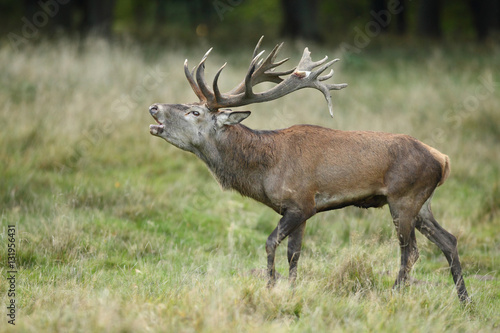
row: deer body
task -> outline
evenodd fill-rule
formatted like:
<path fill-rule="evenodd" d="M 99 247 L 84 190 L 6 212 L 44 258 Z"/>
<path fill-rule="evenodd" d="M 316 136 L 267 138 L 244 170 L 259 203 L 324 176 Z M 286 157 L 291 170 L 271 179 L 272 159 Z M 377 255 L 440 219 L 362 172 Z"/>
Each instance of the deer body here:
<path fill-rule="evenodd" d="M 434 190 L 446 180 L 450 171 L 449 157 L 407 135 L 372 132 L 335 130 L 313 125 L 298 125 L 275 131 L 255 131 L 239 123 L 251 114 L 247 111 L 220 110 L 224 106 L 238 106 L 275 99 L 297 89 L 312 87 L 322 91 L 331 110 L 330 90 L 343 89 L 346 85 L 325 84 L 321 82 L 331 77 L 333 73 L 323 76 L 319 76 L 333 61 L 324 64 L 327 58 L 313 63 L 306 48 L 297 69 L 285 72 L 274 72 L 274 68 L 285 61 L 274 63 L 278 45 L 265 60 L 260 60 L 261 53 L 257 54 L 259 42 L 245 80 L 228 94 L 220 94 L 217 81 L 223 66 L 216 74 L 212 90 L 205 81 L 203 71 L 207 54 L 196 68 L 196 81 L 185 64 L 185 73 L 200 102 L 191 104 L 153 104 L 149 111 L 158 124 L 149 126 L 151 134 L 162 138 L 179 148 L 193 153 L 203 160 L 224 189 L 233 189 L 270 207 L 283 217 L 266 242 L 269 282 L 270 287 L 275 281 L 274 261 L 277 246 L 288 236 L 288 254 L 290 280 L 295 280 L 306 221 L 316 213 L 352 205 L 364 208 L 388 205 L 396 228 L 401 250 L 401 266 L 395 283 L 396 287 L 407 281 L 409 273 L 418 256 L 415 234 L 415 228 L 437 245 L 447 258 L 460 300 L 467 301 L 468 297 L 461 271 L 456 238 L 441 227 L 434 218 L 429 204 Z M 251 86 L 264 81 L 276 82 L 277 86 L 263 93 L 254 94 Z M 285 80 L 280 77 L 291 74 Z"/>
<path fill-rule="evenodd" d="M 435 185 L 441 180 L 447 165 L 441 165 L 425 145 L 409 136 L 375 132 L 365 132 L 357 131 L 349 132 L 308 125 L 298 125 L 278 131 L 255 131 L 243 125 L 237 124 L 226 128 L 218 133 L 214 140 L 207 140 L 202 148 L 193 148 L 193 152 L 203 160 L 224 189 L 232 189 L 265 204 L 280 214 L 289 209 L 300 209 L 311 214 L 352 205 L 364 208 L 379 207 L 387 203 L 386 197 L 390 193 L 408 189 L 410 185 L 420 179 L 428 179 L 430 183 Z M 440 153 L 443 161 L 448 158 Z M 419 160 L 417 164 L 409 157 Z M 403 169 L 408 170 L 401 175 Z"/>

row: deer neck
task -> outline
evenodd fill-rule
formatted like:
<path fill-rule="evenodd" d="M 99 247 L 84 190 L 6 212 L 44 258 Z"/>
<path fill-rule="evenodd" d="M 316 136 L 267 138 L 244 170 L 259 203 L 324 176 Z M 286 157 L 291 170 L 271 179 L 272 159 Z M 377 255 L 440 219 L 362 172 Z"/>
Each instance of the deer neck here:
<path fill-rule="evenodd" d="M 276 143 L 275 138 L 278 132 L 274 131 L 256 131 L 238 123 L 238 125 L 229 126 L 218 132 L 195 154 L 204 161 L 221 186 L 225 189 L 235 189 L 243 195 L 256 198 L 261 195 L 263 180 L 267 171 L 276 163 L 276 158 L 274 154 L 276 150 Z"/>

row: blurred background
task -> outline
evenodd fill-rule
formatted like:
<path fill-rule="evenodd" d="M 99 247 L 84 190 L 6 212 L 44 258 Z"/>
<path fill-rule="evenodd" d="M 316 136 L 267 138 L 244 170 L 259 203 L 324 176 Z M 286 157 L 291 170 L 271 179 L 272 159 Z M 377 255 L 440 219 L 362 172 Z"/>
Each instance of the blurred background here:
<path fill-rule="evenodd" d="M 344 1 L 322 0 L 114 0 L 0 0 L 0 253 L 7 253 L 6 225 L 17 225 L 18 311 L 17 331 L 29 332 L 303 332 L 424 331 L 491 332 L 500 328 L 500 154 L 500 0 L 358 0 Z M 306 123 L 344 130 L 367 130 L 409 134 L 450 156 L 452 169 L 449 179 L 434 194 L 433 211 L 440 224 L 456 236 L 467 288 L 475 301 L 474 309 L 460 308 L 446 261 L 440 250 L 417 232 L 420 258 L 411 275 L 418 280 L 401 294 L 390 291 L 400 263 L 398 242 L 388 209 L 361 210 L 350 207 L 316 215 L 308 221 L 299 270 L 299 282 L 292 294 L 287 283 L 269 293 L 264 280 L 252 273 L 266 268 L 265 241 L 281 217 L 268 208 L 231 191 L 222 192 L 205 165 L 193 155 L 178 149 L 149 134 L 149 124 L 154 122 L 147 109 L 153 102 L 188 103 L 197 100 L 184 75 L 183 64 L 187 57 L 191 69 L 211 46 L 215 47 L 206 63 L 206 77 L 211 79 L 224 61 L 228 63 L 219 81 L 222 91 L 228 91 L 245 76 L 255 43 L 263 34 L 266 52 L 281 41 L 286 41 L 277 59 L 291 58 L 279 68 L 286 70 L 297 64 L 306 45 L 316 61 L 326 56 L 340 58 L 330 82 L 350 84 L 346 89 L 332 92 L 334 115 L 331 119 L 322 93 L 306 88 L 277 100 L 245 107 L 253 113 L 243 124 L 256 129 L 275 129 Z M 279 246 L 276 270 L 287 277 L 286 244 Z M 7 282 L 0 284 L 0 305 L 8 304 Z M 0 254 L 0 276 L 7 276 L 7 263 Z"/>
<path fill-rule="evenodd" d="M 295 38 L 335 44 L 359 34 L 360 43 L 368 37 L 382 33 L 407 38 L 418 37 L 447 40 L 455 42 L 475 40 L 484 41 L 497 39 L 500 28 L 500 0 L 362 0 L 344 1 L 310 0 L 157 0 L 150 1 L 128 0 L 0 0 L 0 21 L 3 34 L 9 33 L 9 41 L 17 46 L 23 43 L 22 38 L 29 39 L 42 36 L 51 38 L 61 33 L 80 34 L 95 32 L 107 36 L 129 36 L 142 41 L 180 41 L 184 43 L 194 43 L 200 39 L 226 44 L 228 39 L 233 43 L 246 43 L 247 39 L 254 40 L 264 34 L 271 38 L 284 37 Z"/>

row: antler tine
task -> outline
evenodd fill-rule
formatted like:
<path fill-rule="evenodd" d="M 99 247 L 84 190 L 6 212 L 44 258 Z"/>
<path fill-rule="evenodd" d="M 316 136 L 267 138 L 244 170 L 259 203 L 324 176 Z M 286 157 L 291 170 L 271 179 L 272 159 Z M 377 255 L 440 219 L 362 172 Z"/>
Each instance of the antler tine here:
<path fill-rule="evenodd" d="M 311 71 L 316 67 L 322 65 L 328 58 L 328 56 L 326 56 L 322 59 L 318 61 L 314 62 L 311 58 L 310 56 L 311 52 L 309 51 L 307 47 L 306 47 L 301 58 L 297 67 L 296 71 L 300 72 Z"/>
<path fill-rule="evenodd" d="M 323 81 L 327 80 L 333 76 L 334 72 L 334 70 L 332 69 L 329 70 L 331 71 L 327 74 L 318 78 L 319 81 Z"/>
<path fill-rule="evenodd" d="M 211 91 L 206 82 L 204 76 L 205 61 L 212 50 L 214 48 L 210 48 L 205 54 L 198 65 L 196 69 L 196 78 L 197 84 L 206 101 L 208 105 L 212 105 L 215 101 L 215 97 L 213 92 Z"/>
<path fill-rule="evenodd" d="M 288 60 L 288 58 L 285 59 L 277 63 L 273 63 L 277 55 L 277 54 L 283 45 L 284 44 L 283 42 L 281 43 L 276 45 L 266 58 L 262 63 L 261 66 L 265 64 L 268 64 L 268 69 L 274 68 L 278 66 L 284 62 Z"/>
<path fill-rule="evenodd" d="M 252 59 L 252 60 L 257 56 L 258 52 L 259 49 L 262 41 L 264 37 L 264 35 L 262 35 L 256 45 L 253 52 Z"/>
<path fill-rule="evenodd" d="M 325 64 L 324 64 L 313 72 L 313 77 L 319 77 L 319 75 L 323 72 L 330 66 L 334 63 L 338 61 L 338 59 L 335 59 L 330 61 Z M 324 76 L 328 76 L 330 74 L 328 74 Z"/>
<path fill-rule="evenodd" d="M 286 58 L 273 64 L 274 65 L 270 68 L 272 69 L 277 67 L 289 60 L 291 58 Z M 287 73 L 289 74 L 293 72 L 294 69 L 295 71 L 295 66 L 293 69 L 285 71 L 279 72 L 282 73 Z M 279 73 L 277 72 L 272 72 L 275 73 Z"/>
<path fill-rule="evenodd" d="M 348 86 L 348 84 L 346 83 L 343 83 L 339 84 L 326 84 L 326 87 L 330 90 L 340 90 Z"/>
<path fill-rule="evenodd" d="M 314 62 L 312 62 L 312 66 L 315 67 L 322 65 L 328 58 L 328 57 L 326 54 L 325 57 L 322 59 L 318 61 Z M 311 59 L 310 57 L 309 55 L 309 59 Z M 309 54 L 310 56 L 310 53 Z"/>
<path fill-rule="evenodd" d="M 184 63 L 184 69 L 185 75 L 192 89 L 197 96 L 199 98 L 200 102 L 206 101 L 206 100 L 194 79 L 193 75 L 194 71 L 190 72 L 188 66 L 188 60 L 186 59 Z"/>
<path fill-rule="evenodd" d="M 252 60 L 249 67 L 249 72 L 250 70 L 250 69 L 256 66 L 258 62 L 259 64 L 263 61 L 260 58 L 265 51 L 266 50 L 263 50 L 257 54 Z"/>
<path fill-rule="evenodd" d="M 223 96 L 222 96 L 218 87 L 218 79 L 220 75 L 220 74 L 227 64 L 227 62 L 220 67 L 215 76 L 213 82 L 213 91 L 215 95 L 215 101 L 219 101 L 223 99 Z"/>
<path fill-rule="evenodd" d="M 276 77 L 288 75 L 292 73 L 296 70 L 296 67 L 294 67 L 289 70 L 277 72 L 277 71 L 266 72 L 267 75 L 278 76 Z M 280 82 L 284 79 L 280 78 Z M 288 60 L 289 58 L 285 59 Z"/>
<path fill-rule="evenodd" d="M 326 85 L 320 84 L 316 84 L 315 87 L 322 92 L 327 102 L 327 106 L 330 114 L 333 119 L 333 107 L 331 95 L 329 89 Z"/>
<path fill-rule="evenodd" d="M 244 89 L 245 97 L 249 97 L 255 95 L 253 94 L 252 85 L 252 77 L 255 72 L 257 63 L 259 62 L 261 55 L 266 51 L 264 50 L 263 50 L 255 56 L 251 62 L 248 70 L 244 80 Z"/>

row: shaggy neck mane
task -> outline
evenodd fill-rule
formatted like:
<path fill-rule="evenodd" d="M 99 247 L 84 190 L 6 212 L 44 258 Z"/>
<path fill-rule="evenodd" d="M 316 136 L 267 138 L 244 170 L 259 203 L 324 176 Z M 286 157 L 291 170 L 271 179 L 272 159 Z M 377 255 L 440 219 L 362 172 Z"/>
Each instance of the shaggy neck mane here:
<path fill-rule="evenodd" d="M 239 124 L 237 125 L 227 126 L 217 134 L 215 140 L 207 144 L 204 150 L 199 156 L 205 162 L 220 184 L 225 189 L 235 189 L 243 195 L 258 199 L 262 192 L 262 186 L 259 175 L 276 163 L 277 156 L 276 137 L 280 135 L 278 131 L 255 131 L 243 125 Z"/>

